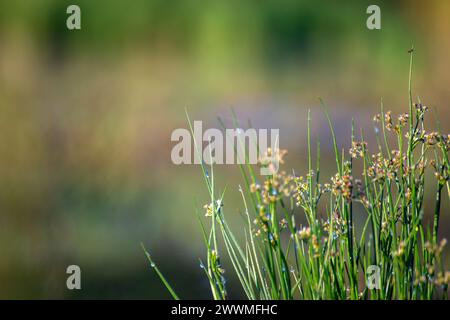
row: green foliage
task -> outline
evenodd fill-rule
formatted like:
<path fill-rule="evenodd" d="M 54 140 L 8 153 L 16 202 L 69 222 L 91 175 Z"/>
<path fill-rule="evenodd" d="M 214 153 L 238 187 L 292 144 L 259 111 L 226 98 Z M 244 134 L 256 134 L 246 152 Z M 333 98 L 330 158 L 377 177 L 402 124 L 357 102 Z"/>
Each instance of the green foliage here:
<path fill-rule="evenodd" d="M 310 116 L 308 112 L 308 171 L 305 177 L 276 171 L 260 185 L 251 165 L 239 165 L 246 185 L 240 189 L 245 213 L 245 241 L 239 242 L 227 223 L 223 205 L 224 193 L 218 194 L 214 184 L 214 169 L 201 165 L 210 197 L 209 203 L 205 205 L 207 224 L 199 218 L 206 248 L 206 263 L 201 265 L 209 281 L 213 299 L 228 299 L 223 266 L 220 259 L 222 251 L 227 254 L 247 299 L 419 299 L 446 298 L 450 272 L 446 271 L 441 258 L 445 240 L 439 242 L 438 237 L 442 198 L 449 189 L 450 166 L 448 156 L 450 145 L 449 135 L 425 131 L 424 117 L 428 108 L 420 103 L 414 104 L 412 99 L 410 71 L 409 84 L 409 112 L 395 118 L 381 106 L 381 113 L 373 119 L 381 124 L 377 154 L 370 154 L 362 129 L 358 139 L 352 122 L 352 145 L 348 153 L 339 150 L 331 120 L 326 112 L 333 141 L 337 172 L 329 181 L 322 183 L 320 179 L 320 146 L 318 142 L 316 164 L 313 168 L 312 145 L 310 131 Z M 425 188 L 435 188 L 434 218 L 431 225 L 426 225 L 424 219 L 424 200 Z M 378 266 L 380 271 L 380 290 L 369 289 L 366 284 L 368 266 Z M 364 207 L 365 221 L 361 232 L 357 234 L 353 214 L 355 204 Z M 268 150 L 267 155 L 282 160 L 284 152 L 280 150 Z M 307 224 L 303 226 L 297 224 L 298 214 L 305 214 Z M 358 161 L 363 169 L 358 180 L 355 166 Z M 388 134 L 396 138 L 396 146 L 390 144 Z M 425 173 L 430 170 L 434 173 L 433 182 Z M 218 237 L 223 239 L 223 248 L 218 245 Z M 168 289 L 173 291 L 162 277 Z M 412 69 L 412 50 L 410 68 Z"/>

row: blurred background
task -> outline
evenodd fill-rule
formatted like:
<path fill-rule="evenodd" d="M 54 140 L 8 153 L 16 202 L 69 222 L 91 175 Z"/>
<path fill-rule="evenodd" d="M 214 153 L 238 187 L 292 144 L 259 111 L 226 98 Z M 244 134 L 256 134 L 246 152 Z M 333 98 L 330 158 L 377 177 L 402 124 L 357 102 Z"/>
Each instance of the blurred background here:
<path fill-rule="evenodd" d="M 440 120 L 441 130 L 449 132 L 450 64 L 450 2 L 441 0 L 423 1 L 200 1 L 126 0 L 69 1 L 61 0 L 11 1 L 1 0 L 0 8 L 0 298 L 169 298 L 165 290 L 150 268 L 140 247 L 142 241 L 182 298 L 209 298 L 208 282 L 198 264 L 198 257 L 204 257 L 202 240 L 195 213 L 207 200 L 200 169 L 194 165 L 175 166 L 170 159 L 172 130 L 187 127 L 184 108 L 194 120 L 204 120 L 204 128 L 220 128 L 217 115 L 229 122 L 233 107 L 242 123 L 250 119 L 256 128 L 280 128 L 280 146 L 289 149 L 285 169 L 305 172 L 306 109 L 312 109 L 314 138 L 321 137 L 326 178 L 332 174 L 331 146 L 327 144 L 329 132 L 317 98 L 322 97 L 328 104 L 335 123 L 340 145 L 348 150 L 352 116 L 373 143 L 372 116 L 379 111 L 380 99 L 395 113 L 407 111 L 408 50 L 413 43 L 416 49 L 413 85 L 415 95 L 432 108 L 430 123 Z M 228 186 L 225 201 L 226 213 L 239 224 L 238 212 L 242 209 L 237 186 L 242 183 L 236 166 L 221 166 L 216 169 L 220 188 Z M 78 264 L 82 271 L 82 290 L 69 291 L 66 287 L 66 266 Z M 81 9 L 81 30 L 70 31 L 66 27 L 66 7 L 77 3 Z M 366 9 L 371 3 L 381 6 L 381 30 L 368 31 Z M 449 204 L 445 199 L 441 237 L 449 237 Z"/>

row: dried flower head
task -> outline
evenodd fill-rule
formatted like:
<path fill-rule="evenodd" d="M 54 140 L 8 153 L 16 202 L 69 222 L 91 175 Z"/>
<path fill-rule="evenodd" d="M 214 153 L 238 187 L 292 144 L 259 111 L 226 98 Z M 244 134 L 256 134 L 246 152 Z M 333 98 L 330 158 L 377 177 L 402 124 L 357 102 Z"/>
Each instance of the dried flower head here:
<path fill-rule="evenodd" d="M 302 240 L 306 241 L 310 239 L 311 235 L 311 229 L 308 227 L 303 227 L 302 229 L 298 231 L 299 237 Z"/>
<path fill-rule="evenodd" d="M 365 152 L 367 148 L 367 143 L 365 142 L 360 142 L 354 141 L 352 142 L 352 146 L 349 151 L 349 152 L 352 158 L 354 158 L 363 157 Z"/>

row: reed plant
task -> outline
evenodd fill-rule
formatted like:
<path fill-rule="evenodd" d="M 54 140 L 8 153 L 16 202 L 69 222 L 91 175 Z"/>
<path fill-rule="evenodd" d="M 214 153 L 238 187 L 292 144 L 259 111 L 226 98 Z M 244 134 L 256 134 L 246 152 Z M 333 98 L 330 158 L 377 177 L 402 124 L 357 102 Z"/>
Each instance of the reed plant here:
<path fill-rule="evenodd" d="M 427 131 L 424 124 L 428 108 L 419 101 L 414 103 L 411 89 L 413 54 L 411 49 L 410 55 L 408 112 L 394 117 L 390 111 L 384 111 L 382 102 L 380 114 L 374 117 L 378 131 L 377 144 L 371 152 L 365 138 L 364 130 L 357 131 L 352 120 L 351 146 L 349 150 L 340 149 L 325 103 L 321 101 L 327 118 L 334 150 L 336 173 L 329 179 L 324 179 L 321 174 L 320 143 L 311 141 L 311 117 L 308 111 L 307 125 L 308 147 L 308 171 L 303 176 L 283 171 L 273 172 L 260 183 L 254 166 L 247 164 L 240 165 L 244 185 L 240 188 L 245 226 L 245 238 L 229 227 L 224 205 L 224 193 L 215 186 L 213 166 L 201 165 L 209 198 L 204 208 L 206 217 L 198 217 L 206 249 L 206 255 L 200 264 L 209 283 L 213 299 L 229 299 L 225 277 L 232 272 L 237 276 L 243 293 L 249 299 L 447 299 L 450 277 L 442 258 L 446 240 L 438 237 L 440 220 L 443 209 L 442 202 L 450 198 L 449 178 L 450 168 L 448 153 L 450 148 L 450 135 Z M 260 166 L 271 166 L 275 156 L 282 164 L 286 151 L 269 149 L 259 162 Z M 152 266 L 174 298 L 179 298 L 146 252 Z M 364 222 L 360 227 L 355 224 L 355 211 L 363 215 Z M 229 260 L 227 275 L 221 257 L 226 255 Z M 375 288 L 367 284 L 372 275 L 377 275 Z M 434 202 L 425 202 L 425 194 L 434 193 Z M 235 127 L 239 125 L 235 116 Z"/>

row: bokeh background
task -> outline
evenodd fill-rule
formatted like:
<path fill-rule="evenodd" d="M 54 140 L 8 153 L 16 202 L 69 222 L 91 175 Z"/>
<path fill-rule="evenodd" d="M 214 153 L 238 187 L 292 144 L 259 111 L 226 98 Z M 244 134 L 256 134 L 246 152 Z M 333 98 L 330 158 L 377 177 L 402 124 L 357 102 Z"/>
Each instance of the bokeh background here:
<path fill-rule="evenodd" d="M 188 109 L 191 118 L 204 121 L 204 127 L 219 127 L 217 115 L 229 122 L 232 107 L 244 123 L 250 118 L 255 127 L 280 129 L 281 146 L 289 149 L 285 169 L 305 170 L 306 112 L 311 107 L 313 119 L 313 137 L 321 137 L 326 176 L 332 173 L 331 146 L 326 143 L 329 134 L 317 97 L 328 102 L 342 148 L 349 145 L 351 117 L 373 137 L 371 116 L 378 112 L 382 97 L 386 108 L 400 113 L 407 109 L 408 49 L 414 44 L 416 51 L 414 73 L 414 94 L 432 108 L 431 123 L 439 121 L 442 129 L 448 133 L 450 66 L 450 1 L 437 0 L 425 1 L 226 1 L 100 0 L 94 1 L 0 0 L 0 298 L 169 298 L 149 266 L 139 244 L 143 242 L 183 298 L 209 298 L 208 284 L 198 264 L 198 257 L 203 257 L 203 245 L 194 211 L 208 201 L 199 166 L 174 166 L 170 159 L 172 130 L 187 127 L 184 109 Z M 242 208 L 237 189 L 240 179 L 236 166 L 221 166 L 216 169 L 220 187 L 228 186 L 225 202 L 227 213 L 232 220 Z M 366 8 L 370 3 L 381 6 L 382 30 L 373 32 L 366 28 Z M 66 266 L 78 264 L 82 271 L 82 291 L 66 290 Z M 69 31 L 66 27 L 66 8 L 70 3 L 81 6 L 81 31 Z M 446 199 L 440 237 L 449 237 L 449 205 Z"/>

